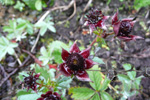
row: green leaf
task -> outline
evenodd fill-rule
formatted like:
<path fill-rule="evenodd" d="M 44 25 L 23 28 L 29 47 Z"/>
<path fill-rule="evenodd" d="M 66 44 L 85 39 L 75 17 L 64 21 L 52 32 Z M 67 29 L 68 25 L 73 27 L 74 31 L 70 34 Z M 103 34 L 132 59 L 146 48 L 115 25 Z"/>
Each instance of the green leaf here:
<path fill-rule="evenodd" d="M 2 36 L 1 38 L 0 36 L 0 52 L 1 56 L 0 54 L 0 60 L 8 53 L 11 55 L 15 54 L 14 53 L 14 48 L 18 46 L 18 44 L 17 43 L 13 43 L 11 42 L 6 38 Z"/>
<path fill-rule="evenodd" d="M 123 63 L 123 68 L 126 70 L 130 70 L 132 68 L 131 64 L 126 64 L 128 63 L 124 64 Z"/>
<path fill-rule="evenodd" d="M 19 96 L 17 100 L 35 100 L 39 98 L 40 98 L 42 93 L 37 93 L 39 94 L 33 93 L 35 94 L 28 94 Z"/>
<path fill-rule="evenodd" d="M 26 23 L 22 23 L 20 24 L 15 28 L 19 30 L 24 30 L 26 27 Z"/>
<path fill-rule="evenodd" d="M 134 80 L 136 76 L 136 72 L 134 71 L 128 71 L 127 73 L 130 79 L 133 80 Z M 124 69 L 126 70 L 130 70 L 132 68 L 131 64 L 123 64 Z M 135 69 L 134 67 L 133 69 Z"/>
<path fill-rule="evenodd" d="M 48 49 L 50 53 L 52 53 L 53 58 L 54 57 L 55 62 L 59 63 L 58 64 L 62 63 L 61 52 L 62 52 L 62 48 L 65 48 L 67 51 L 69 48 L 69 46 L 68 46 L 64 43 L 60 41 L 53 41 L 53 42 L 49 44 Z"/>
<path fill-rule="evenodd" d="M 122 81 L 123 85 L 123 89 L 125 92 L 129 92 L 130 95 L 131 84 L 132 86 L 131 82 L 129 83 Z"/>
<path fill-rule="evenodd" d="M 44 66 L 47 64 L 48 64 L 49 61 L 53 59 L 52 54 L 51 56 L 51 52 L 47 51 L 45 47 L 41 47 L 40 49 L 40 53 L 43 55 L 39 56 L 39 60 L 41 60 L 42 61 Z"/>
<path fill-rule="evenodd" d="M 61 80 L 59 77 L 57 80 L 58 87 L 56 88 L 63 89 L 64 88 L 65 89 L 70 87 L 70 83 L 72 82 L 72 78 L 68 77 L 62 76 Z"/>
<path fill-rule="evenodd" d="M 61 56 L 61 52 L 57 50 L 55 50 L 54 52 L 53 50 L 52 56 L 53 56 L 56 63 L 61 64 L 63 62 Z"/>
<path fill-rule="evenodd" d="M 91 80 L 93 81 L 91 82 L 90 83 L 90 84 L 94 89 L 98 91 L 99 89 L 100 91 L 102 77 L 101 73 L 98 71 L 87 71 Z M 96 66 L 93 66 L 92 70 L 100 70 L 98 67 L 98 65 L 94 65 Z"/>
<path fill-rule="evenodd" d="M 40 0 L 38 0 L 35 2 L 35 6 L 37 10 L 41 11 L 42 9 L 42 1 Z"/>
<path fill-rule="evenodd" d="M 146 7 L 146 6 L 150 5 L 150 4 L 149 0 L 134 0 L 134 7 L 137 11 L 138 10 L 142 7 Z"/>
<path fill-rule="evenodd" d="M 127 75 L 121 74 L 116 75 L 118 76 L 119 80 L 123 82 L 124 81 L 127 83 L 131 82 L 130 81 L 130 79 Z"/>
<path fill-rule="evenodd" d="M 23 3 L 24 1 L 27 6 L 28 4 L 28 7 L 34 10 L 36 9 L 35 6 L 35 4 L 37 0 L 23 0 Z"/>
<path fill-rule="evenodd" d="M 102 100 L 113 100 L 113 98 L 106 92 L 100 92 L 100 93 Z"/>
<path fill-rule="evenodd" d="M 17 1 L 17 3 L 14 7 L 14 8 L 20 10 L 18 11 L 22 11 L 25 6 L 23 2 L 22 4 L 20 1 Z"/>
<path fill-rule="evenodd" d="M 79 100 L 83 100 L 88 99 L 92 96 L 94 95 L 95 91 L 92 90 L 88 88 L 84 87 L 74 87 L 73 89 L 73 87 L 69 89 L 69 94 L 73 94 L 72 95 L 71 97 L 75 99 L 76 100 L 76 99 Z"/>
<path fill-rule="evenodd" d="M 99 94 L 97 93 L 95 94 L 94 95 L 90 100 L 100 100 Z"/>
<path fill-rule="evenodd" d="M 143 76 L 137 78 L 133 81 L 135 81 L 134 84 L 137 90 L 138 88 L 139 90 L 140 83 Z"/>
<path fill-rule="evenodd" d="M 31 35 L 33 34 L 33 25 L 29 23 L 28 22 L 26 31 Z"/>
<path fill-rule="evenodd" d="M 25 75 L 26 76 L 30 76 L 26 73 L 28 72 L 23 71 L 21 72 L 20 72 L 18 77 L 20 81 L 23 81 Z M 24 75 L 24 76 L 23 77 L 23 75 Z"/>
<path fill-rule="evenodd" d="M 13 5 L 15 3 L 14 0 L 0 0 L 0 3 L 2 3 L 2 5 Z"/>
<path fill-rule="evenodd" d="M 110 80 L 109 80 L 106 76 L 105 79 L 103 83 L 102 82 L 101 91 L 102 91 L 106 90 L 108 88 L 108 84 L 112 81 Z"/>
<path fill-rule="evenodd" d="M 105 64 L 102 59 L 98 57 L 94 57 L 93 60 L 93 61 L 98 63 L 101 64 Z"/>
<path fill-rule="evenodd" d="M 95 34 L 98 35 L 100 34 L 97 30 L 92 32 Z"/>
<path fill-rule="evenodd" d="M 47 24 L 48 29 L 53 32 L 56 33 L 56 30 L 54 26 Z"/>
<path fill-rule="evenodd" d="M 50 73 L 49 75 L 47 68 L 46 70 L 45 67 L 40 67 L 40 66 L 36 64 L 35 68 L 35 72 L 38 73 L 40 73 L 40 76 L 43 76 L 46 80 L 51 79 Z"/>
<path fill-rule="evenodd" d="M 31 91 L 30 89 L 27 93 L 27 89 L 23 89 L 25 90 L 18 90 L 17 93 L 17 97 L 18 97 L 22 95 L 30 94 L 31 92 Z"/>
<path fill-rule="evenodd" d="M 44 26 L 40 28 L 40 35 L 42 36 L 46 33 L 47 29 L 48 28 Z"/>

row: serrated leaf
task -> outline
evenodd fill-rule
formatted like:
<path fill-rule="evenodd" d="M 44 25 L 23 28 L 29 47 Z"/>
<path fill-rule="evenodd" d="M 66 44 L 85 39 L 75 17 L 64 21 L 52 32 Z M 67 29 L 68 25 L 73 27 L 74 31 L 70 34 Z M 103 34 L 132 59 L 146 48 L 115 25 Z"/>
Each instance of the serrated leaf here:
<path fill-rule="evenodd" d="M 136 89 L 139 89 L 140 83 L 143 76 L 142 76 L 140 77 L 139 77 L 134 80 L 136 82 L 134 82 Z"/>
<path fill-rule="evenodd" d="M 37 93 L 39 94 L 34 93 L 36 94 L 28 94 L 19 96 L 17 100 L 35 100 L 39 98 L 40 98 L 42 93 Z"/>
<path fill-rule="evenodd" d="M 72 80 L 70 77 L 65 77 L 64 75 L 61 79 L 57 80 L 58 87 L 61 87 L 61 89 L 64 88 L 65 89 L 70 87 L 70 82 L 71 84 Z"/>
<path fill-rule="evenodd" d="M 19 24 L 16 28 L 16 29 L 23 30 L 26 28 L 26 23 L 23 23 Z"/>
<path fill-rule="evenodd" d="M 26 76 L 30 76 L 26 73 L 28 72 L 23 71 L 21 72 L 20 72 L 18 77 L 20 81 L 23 81 L 25 75 Z M 24 75 L 24 76 L 23 77 L 23 75 Z"/>
<path fill-rule="evenodd" d="M 93 60 L 93 61 L 98 63 L 101 64 L 105 64 L 102 59 L 98 57 L 94 57 Z"/>
<path fill-rule="evenodd" d="M 119 74 L 117 75 L 120 81 L 126 81 L 124 82 L 129 83 L 130 82 L 130 78 L 126 75 L 123 74 Z"/>
<path fill-rule="evenodd" d="M 31 92 L 31 91 L 30 89 L 27 93 L 27 89 L 23 89 L 25 90 L 18 90 L 17 93 L 17 97 L 18 97 L 22 95 L 30 94 Z"/>
<path fill-rule="evenodd" d="M 8 53 L 11 55 L 15 54 L 14 53 L 14 48 L 18 46 L 18 44 L 17 43 L 13 43 L 11 42 L 6 38 L 2 36 L 1 38 L 0 36 L 0 51 L 1 55 L 0 56 L 0 60 Z"/>
<path fill-rule="evenodd" d="M 24 1 L 27 6 L 28 4 L 28 7 L 34 10 L 36 9 L 35 6 L 35 2 L 38 0 L 23 0 L 23 3 Z"/>
<path fill-rule="evenodd" d="M 105 79 L 103 83 L 102 82 L 101 91 L 102 91 L 106 90 L 108 88 L 108 84 L 112 81 L 110 80 L 109 80 L 106 76 Z"/>
<path fill-rule="evenodd" d="M 55 27 L 49 24 L 47 24 L 47 28 L 51 31 L 55 33 L 56 33 L 56 31 Z"/>
<path fill-rule="evenodd" d="M 35 71 L 36 73 L 40 73 L 40 76 L 43 76 L 46 80 L 51 79 L 51 77 L 46 68 L 45 70 L 45 67 L 40 67 L 40 66 L 36 64 Z"/>
<path fill-rule="evenodd" d="M 52 55 L 51 57 L 51 52 L 47 51 L 45 47 L 41 47 L 40 52 L 42 54 L 39 58 L 39 60 L 42 60 L 44 66 L 45 65 L 49 62 L 49 61 L 53 59 Z"/>
<path fill-rule="evenodd" d="M 42 10 L 42 1 L 40 0 L 36 0 L 35 5 L 36 9 L 40 11 Z"/>
<path fill-rule="evenodd" d="M 123 89 L 125 92 L 129 92 L 130 94 L 131 85 L 133 84 L 122 81 L 123 85 Z"/>
<path fill-rule="evenodd" d="M 100 100 L 99 94 L 97 93 L 95 94 L 94 95 L 90 100 Z"/>
<path fill-rule="evenodd" d="M 61 64 L 63 62 L 61 56 L 61 52 L 58 50 L 54 50 L 56 51 L 53 51 L 52 55 L 54 58 L 56 63 Z"/>
<path fill-rule="evenodd" d="M 26 31 L 31 35 L 33 34 L 33 25 L 29 23 L 28 22 Z"/>
<path fill-rule="evenodd" d="M 90 98 L 90 97 L 94 95 L 95 91 L 92 90 L 88 88 L 84 87 L 74 87 L 73 89 L 73 87 L 69 89 L 69 94 L 72 94 L 72 96 L 70 96 L 76 100 L 85 100 Z"/>
<path fill-rule="evenodd" d="M 47 27 L 43 26 L 40 28 L 40 35 L 42 36 L 46 33 L 47 29 Z"/>
<path fill-rule="evenodd" d="M 128 71 L 127 73 L 130 79 L 133 80 L 134 80 L 136 76 L 136 72 L 134 71 Z M 126 70 L 130 70 L 132 68 L 131 64 L 123 64 L 124 69 Z M 134 67 L 133 69 L 135 69 Z"/>
<path fill-rule="evenodd" d="M 22 4 L 20 1 L 17 1 L 17 3 L 14 7 L 14 8 L 20 10 L 18 11 L 22 11 L 25 6 L 23 2 Z"/>
<path fill-rule="evenodd" d="M 94 89 L 98 91 L 99 89 L 100 91 L 102 77 L 101 73 L 98 71 L 87 71 L 91 80 L 93 81 L 91 82 L 90 83 L 90 84 Z M 94 65 L 92 69 L 96 70 L 100 70 L 98 67 L 98 65 L 95 65 L 95 67 Z"/>
<path fill-rule="evenodd" d="M 131 64 L 126 64 L 128 63 L 124 64 L 123 63 L 123 68 L 126 70 L 130 70 L 132 68 Z"/>
<path fill-rule="evenodd" d="M 109 94 L 106 92 L 100 92 L 100 93 L 102 100 L 113 100 L 113 99 L 110 94 Z"/>

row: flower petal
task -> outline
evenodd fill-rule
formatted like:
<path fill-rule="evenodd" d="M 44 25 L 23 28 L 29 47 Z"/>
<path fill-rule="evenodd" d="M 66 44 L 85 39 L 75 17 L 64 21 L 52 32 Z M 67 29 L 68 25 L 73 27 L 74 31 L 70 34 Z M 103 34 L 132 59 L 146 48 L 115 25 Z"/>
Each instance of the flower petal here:
<path fill-rule="evenodd" d="M 133 27 L 136 21 L 131 21 L 130 23 L 132 27 Z"/>
<path fill-rule="evenodd" d="M 97 63 L 89 59 L 86 59 L 85 64 L 85 69 L 90 69 L 93 65 L 97 64 Z"/>
<path fill-rule="evenodd" d="M 118 36 L 118 38 L 122 39 L 122 40 L 127 42 L 133 40 L 140 39 L 144 39 L 144 38 L 140 36 L 130 35 L 128 36 L 130 37 L 124 37 L 126 36 L 122 37 L 124 36 Z"/>
<path fill-rule="evenodd" d="M 107 20 L 110 16 L 103 16 L 103 20 Z"/>
<path fill-rule="evenodd" d="M 121 20 L 123 21 L 133 21 L 134 18 L 125 18 L 123 19 Z"/>
<path fill-rule="evenodd" d="M 118 22 L 113 25 L 113 29 L 116 36 L 118 35 L 120 27 L 120 21 Z"/>
<path fill-rule="evenodd" d="M 72 53 L 79 53 L 80 51 L 79 47 L 77 45 L 75 41 L 74 44 L 71 46 L 70 51 Z"/>
<path fill-rule="evenodd" d="M 71 76 L 71 71 L 67 65 L 65 64 L 67 63 L 63 63 L 59 65 L 59 69 L 62 74 L 66 76 Z"/>
<path fill-rule="evenodd" d="M 78 75 L 77 73 L 76 78 L 82 81 L 91 81 L 86 71 L 85 70 L 83 71 L 78 71 Z"/>
<path fill-rule="evenodd" d="M 88 24 L 89 26 L 88 21 L 84 21 L 86 22 L 82 25 L 84 26 L 88 26 Z"/>
<path fill-rule="evenodd" d="M 88 47 L 88 48 L 80 52 L 80 54 L 83 56 L 81 57 L 88 58 L 90 54 L 90 51 L 91 47 Z"/>
<path fill-rule="evenodd" d="M 66 60 L 70 54 L 69 52 L 62 48 L 62 51 L 61 56 L 64 61 L 66 61 Z"/>
<path fill-rule="evenodd" d="M 95 28 L 95 25 L 94 24 L 90 24 L 89 27 L 90 34 L 92 34 Z"/>
<path fill-rule="evenodd" d="M 40 73 L 37 74 L 33 77 L 36 78 L 38 79 L 40 75 Z"/>
<path fill-rule="evenodd" d="M 117 12 L 113 15 L 112 20 L 112 25 L 114 25 L 117 21 L 118 23 L 118 9 Z"/>
<path fill-rule="evenodd" d="M 36 100 L 45 100 L 43 98 L 39 98 Z"/>

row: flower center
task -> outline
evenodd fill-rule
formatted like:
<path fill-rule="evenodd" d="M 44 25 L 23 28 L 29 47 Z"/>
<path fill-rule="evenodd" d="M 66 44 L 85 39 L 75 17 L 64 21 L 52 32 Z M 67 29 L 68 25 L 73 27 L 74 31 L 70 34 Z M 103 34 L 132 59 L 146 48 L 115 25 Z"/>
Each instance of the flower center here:
<path fill-rule="evenodd" d="M 29 86 L 35 84 L 36 83 L 36 79 L 32 76 L 28 76 L 30 77 L 26 77 L 24 80 L 25 84 Z"/>
<path fill-rule="evenodd" d="M 97 11 L 92 10 L 92 11 L 88 16 L 87 14 L 89 24 L 95 24 L 99 22 L 103 17 L 103 13 L 102 15 L 101 11 L 95 10 Z"/>
<path fill-rule="evenodd" d="M 81 55 L 77 53 L 74 53 L 70 55 L 66 61 L 67 66 L 73 71 L 77 71 L 85 69 L 84 68 L 84 59 Z"/>
<path fill-rule="evenodd" d="M 48 95 L 45 99 L 44 97 L 44 100 L 58 100 L 56 96 L 52 94 Z"/>
<path fill-rule="evenodd" d="M 33 78 L 34 77 L 29 77 L 31 76 L 27 77 L 24 79 L 26 84 L 32 84 Z"/>
<path fill-rule="evenodd" d="M 120 27 L 118 36 L 129 36 L 130 32 L 132 31 L 132 27 L 129 21 L 122 21 Z"/>

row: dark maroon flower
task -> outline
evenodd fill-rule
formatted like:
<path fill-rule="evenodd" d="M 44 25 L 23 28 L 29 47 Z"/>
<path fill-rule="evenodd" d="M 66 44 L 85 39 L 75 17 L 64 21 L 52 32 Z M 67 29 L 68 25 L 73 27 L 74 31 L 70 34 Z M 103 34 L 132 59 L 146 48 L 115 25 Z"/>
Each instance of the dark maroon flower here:
<path fill-rule="evenodd" d="M 84 81 L 90 81 L 90 80 L 86 71 L 85 70 L 85 69 L 89 69 L 90 68 L 95 64 L 96 64 L 96 63 L 89 59 L 88 58 L 90 54 L 90 47 L 82 51 L 80 51 L 75 41 L 74 43 L 70 49 L 70 52 L 66 51 L 67 50 L 62 49 L 62 53 L 61 55 L 64 62 L 63 63 L 59 65 L 59 68 L 63 75 L 64 74 L 66 76 L 70 76 L 75 75 L 77 79 Z"/>
<path fill-rule="evenodd" d="M 33 72 L 30 72 L 30 75 L 28 77 L 24 76 L 25 78 L 24 77 L 24 82 L 23 82 L 27 88 L 27 92 L 30 88 L 36 92 L 37 92 L 37 85 L 36 81 L 39 79 L 40 73 L 33 75 Z"/>
<path fill-rule="evenodd" d="M 118 9 L 117 11 L 112 18 L 112 23 L 114 32 L 116 37 L 117 37 L 125 41 L 135 40 L 138 39 L 142 39 L 142 37 L 133 35 L 130 35 L 131 32 L 135 22 L 136 22 L 134 18 L 127 18 L 120 20 L 118 20 Z"/>
<path fill-rule="evenodd" d="M 86 20 L 87 20 L 85 23 L 85 25 L 89 25 L 90 31 L 90 33 L 92 33 L 94 29 L 98 27 L 102 29 L 106 30 L 105 21 L 105 20 L 109 18 L 109 16 L 104 16 L 101 11 L 100 11 L 96 9 L 94 10 L 93 8 L 90 13 L 87 15 L 86 14 L 87 18 Z"/>
<path fill-rule="evenodd" d="M 39 100 L 63 100 L 61 99 L 59 94 L 55 92 L 53 93 L 52 91 L 48 91 L 48 92 L 45 93 L 47 94 L 42 94 L 40 98 L 36 99 Z"/>

